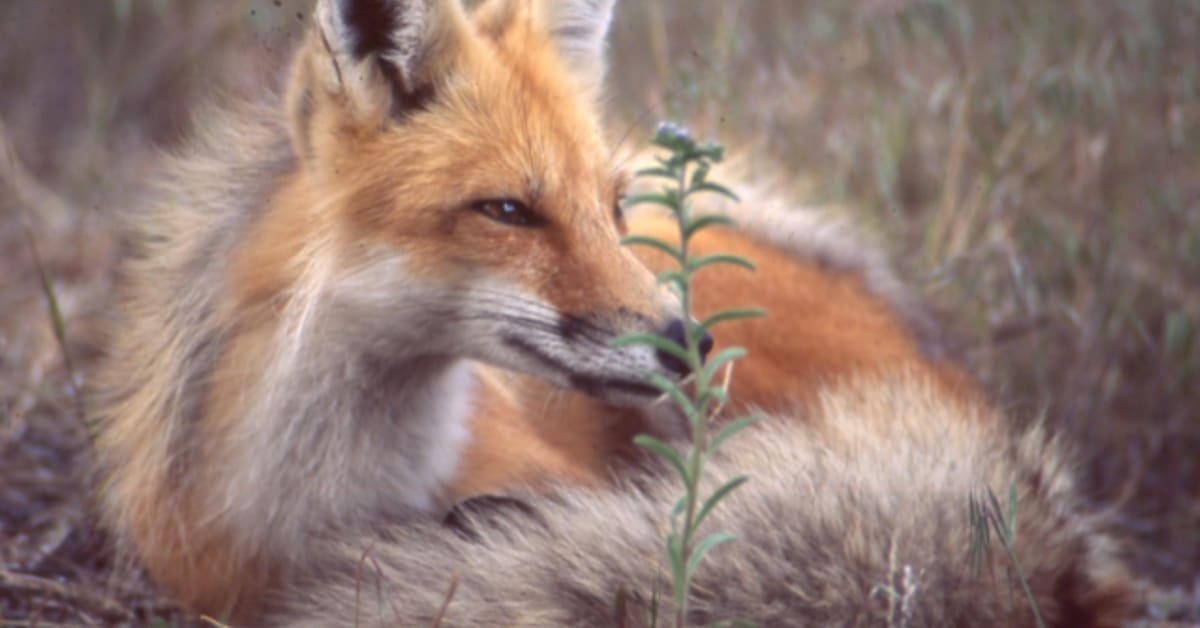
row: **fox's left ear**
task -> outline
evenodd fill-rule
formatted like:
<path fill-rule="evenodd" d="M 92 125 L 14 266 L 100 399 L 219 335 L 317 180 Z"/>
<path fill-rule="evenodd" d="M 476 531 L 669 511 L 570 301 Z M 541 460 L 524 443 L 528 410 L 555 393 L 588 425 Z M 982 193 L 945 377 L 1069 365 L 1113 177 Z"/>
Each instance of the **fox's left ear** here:
<path fill-rule="evenodd" d="M 569 69 L 589 89 L 598 91 L 604 80 L 606 69 L 606 51 L 607 37 L 616 0 L 541 0 L 540 5 L 542 22 Z"/>

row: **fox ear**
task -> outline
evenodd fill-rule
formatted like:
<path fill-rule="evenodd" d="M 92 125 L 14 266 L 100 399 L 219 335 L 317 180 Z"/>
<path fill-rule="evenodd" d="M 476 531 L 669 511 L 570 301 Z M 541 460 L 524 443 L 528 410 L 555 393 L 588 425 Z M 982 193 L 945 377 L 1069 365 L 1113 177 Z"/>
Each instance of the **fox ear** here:
<path fill-rule="evenodd" d="M 542 9 L 543 22 L 551 38 L 568 67 L 587 88 L 598 91 L 603 82 L 606 69 L 605 54 L 608 32 L 616 0 L 542 0 Z"/>
<path fill-rule="evenodd" d="M 357 128 L 378 128 L 389 120 L 401 119 L 431 102 L 444 79 L 454 71 L 462 56 L 469 30 L 459 0 L 317 0 L 312 29 L 294 63 L 286 97 L 293 143 L 299 156 L 306 160 L 329 149 L 343 130 Z"/>
<path fill-rule="evenodd" d="M 422 105 L 433 96 L 437 83 L 455 64 L 467 25 L 458 0 L 319 0 L 315 11 L 316 23 L 308 44 L 312 77 L 327 93 L 343 95 L 358 114 L 384 112 L 399 116 Z"/>

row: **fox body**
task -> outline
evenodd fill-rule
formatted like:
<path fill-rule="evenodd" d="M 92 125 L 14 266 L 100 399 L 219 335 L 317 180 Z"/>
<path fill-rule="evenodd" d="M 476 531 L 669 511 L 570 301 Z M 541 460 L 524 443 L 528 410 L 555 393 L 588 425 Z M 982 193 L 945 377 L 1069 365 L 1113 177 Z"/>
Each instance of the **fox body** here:
<path fill-rule="evenodd" d="M 653 279 L 665 260 L 619 246 L 623 231 L 670 236 L 669 224 L 656 215 L 623 216 L 618 203 L 625 184 L 619 161 L 606 144 L 597 107 L 612 0 L 488 0 L 468 13 L 456 0 L 318 0 L 311 28 L 296 54 L 284 99 L 208 115 L 192 148 L 171 160 L 155 203 L 131 218 L 131 249 L 109 358 L 98 375 L 97 449 L 107 523 L 155 577 L 190 608 L 246 621 L 292 621 L 320 606 L 344 608 L 347 547 L 381 546 L 390 586 L 425 596 L 436 584 L 412 571 L 422 564 L 448 570 L 460 554 L 478 552 L 480 568 L 516 573 L 496 559 L 503 545 L 490 535 L 483 547 L 421 523 L 465 497 L 539 488 L 568 494 L 562 507 L 526 495 L 552 521 L 575 522 L 631 501 L 630 544 L 652 546 L 649 504 L 665 487 L 611 492 L 614 472 L 634 465 L 629 437 L 636 432 L 674 433 L 677 417 L 648 407 L 658 396 L 642 375 L 682 376 L 649 348 L 609 346 L 619 334 L 665 330 L 679 316 L 677 300 Z M 1046 465 L 1008 454 L 978 462 L 977 451 L 1020 449 L 956 370 L 937 362 L 922 337 L 923 320 L 874 248 L 862 245 L 835 219 L 756 204 L 708 209 L 738 213 L 743 230 L 715 229 L 697 239 L 698 252 L 730 251 L 756 259 L 761 270 L 711 269 L 695 295 L 700 313 L 734 305 L 766 306 L 772 317 L 727 325 L 716 342 L 749 348 L 732 385 L 732 408 L 758 407 L 779 415 L 783 452 L 750 465 L 764 474 L 848 487 L 841 470 L 864 462 L 817 464 L 812 461 L 853 454 L 852 438 L 919 478 L 927 457 L 905 453 L 947 430 L 957 435 L 948 462 L 998 492 L 1000 479 L 1041 472 L 1022 495 L 1035 502 L 1022 517 L 1054 512 L 1061 529 L 1029 541 L 1073 544 L 1037 563 L 1039 594 L 1064 608 L 1122 600 L 1107 539 L 1077 506 L 1055 444 L 1045 444 Z M 803 569 L 824 538 L 797 531 L 810 524 L 885 526 L 896 517 L 918 518 L 943 475 L 932 475 L 918 492 L 895 498 L 881 479 L 848 508 L 807 511 L 807 494 L 796 493 L 795 519 L 762 540 L 804 544 L 780 567 L 742 576 L 775 579 Z M 530 606 L 530 614 L 464 614 L 461 621 L 545 623 L 578 616 L 577 609 Z M 873 532 L 832 573 L 842 578 L 895 546 Z M 530 561 L 549 560 L 531 545 L 561 535 L 502 522 Z M 873 401 L 840 412 L 846 381 Z M 624 584 L 615 579 L 580 583 L 600 595 Z M 496 581 L 479 575 L 474 595 L 490 600 Z M 928 550 L 932 541 L 911 529 L 900 541 Z M 930 517 L 951 517 L 945 500 L 929 505 Z M 578 569 L 630 568 L 598 558 Z M 729 524 L 765 530 L 769 522 L 746 520 Z M 344 623 L 349 616 L 316 615 L 314 621 Z M 906 420 L 894 430 L 892 405 Z"/>

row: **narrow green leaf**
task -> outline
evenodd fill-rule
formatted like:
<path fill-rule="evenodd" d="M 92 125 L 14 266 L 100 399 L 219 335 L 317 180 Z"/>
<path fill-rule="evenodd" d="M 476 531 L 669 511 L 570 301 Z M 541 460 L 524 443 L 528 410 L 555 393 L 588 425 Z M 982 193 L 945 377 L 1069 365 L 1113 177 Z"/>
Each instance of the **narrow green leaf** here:
<path fill-rule="evenodd" d="M 711 169 L 710 164 L 701 162 L 691 176 L 689 188 L 691 189 L 695 189 L 704 184 Z"/>
<path fill-rule="evenodd" d="M 724 310 L 713 314 L 706 318 L 700 323 L 700 327 L 708 330 L 717 324 L 725 321 L 746 319 L 763 317 L 767 314 L 766 310 L 759 308 L 744 308 L 742 309 L 736 309 Z"/>
<path fill-rule="evenodd" d="M 673 180 L 677 178 L 677 173 L 673 172 L 669 169 L 665 167 L 652 167 L 639 170 L 635 172 L 635 177 L 656 177 L 665 178 Z"/>
<path fill-rule="evenodd" d="M 729 532 L 722 531 L 714 533 L 704 538 L 697 544 L 688 560 L 685 576 L 689 582 L 705 555 L 713 549 L 723 544 L 736 540 L 737 536 Z"/>
<path fill-rule="evenodd" d="M 738 419 L 730 422 L 723 427 L 711 440 L 709 450 L 716 450 L 723 442 L 743 429 L 762 420 L 764 415 L 756 414 Z"/>
<path fill-rule="evenodd" d="M 626 197 L 623 203 L 623 207 L 631 207 L 642 204 L 656 204 L 668 207 L 675 207 L 678 196 L 673 192 L 664 192 L 662 193 L 651 193 L 632 195 Z"/>
<path fill-rule="evenodd" d="M 706 142 L 697 148 L 697 153 L 701 156 L 715 163 L 723 161 L 725 150 L 723 146 L 715 142 Z"/>
<path fill-rule="evenodd" d="M 654 453 L 672 465 L 682 478 L 688 477 L 683 461 L 678 452 L 662 441 L 646 434 L 640 434 L 634 437 L 633 442 L 638 446 L 648 450 Z"/>
<path fill-rule="evenodd" d="M 683 513 L 687 505 L 688 501 L 687 495 L 683 495 L 676 500 L 670 512 L 671 518 L 672 530 L 674 531 L 676 523 L 676 519 Z M 686 485 L 687 483 L 687 478 L 683 478 Z"/>
<path fill-rule="evenodd" d="M 684 231 L 685 238 L 689 238 L 698 231 L 713 226 L 734 226 L 733 220 L 726 216 L 714 214 L 709 214 L 693 220 L 687 225 Z"/>
<path fill-rule="evenodd" d="M 57 298 L 52 279 L 47 271 L 40 264 L 37 270 L 41 289 L 47 305 L 53 333 L 60 346 L 65 349 L 66 330 L 61 308 Z"/>
<path fill-rule="evenodd" d="M 675 598 L 676 604 L 682 606 L 687 594 L 687 579 L 686 566 L 682 552 L 682 548 L 679 542 L 679 536 L 675 534 L 670 534 L 667 540 L 667 550 L 671 566 L 673 579 Z"/>
<path fill-rule="evenodd" d="M 743 257 L 727 254 L 713 254 L 694 258 L 688 260 L 686 268 L 690 271 L 694 272 L 706 266 L 717 264 L 730 264 L 742 267 L 751 270 L 756 270 L 755 264 Z"/>
<path fill-rule="evenodd" d="M 716 193 L 726 197 L 734 201 L 740 201 L 740 198 L 728 188 L 719 184 L 710 182 L 706 182 L 693 187 L 689 190 L 689 194 L 703 191 Z"/>
<path fill-rule="evenodd" d="M 709 403 L 715 399 L 714 393 L 716 388 L 708 386 L 706 390 L 701 390 L 695 399 L 695 404 L 698 409 L 703 409 L 707 408 Z M 701 415 L 707 415 L 709 412 L 700 412 Z"/>
<path fill-rule="evenodd" d="M 723 385 L 717 384 L 713 385 L 712 383 L 706 381 L 704 386 L 705 390 L 696 398 L 696 408 L 708 408 L 707 403 L 711 403 L 715 402 L 719 405 L 726 402 L 730 396 Z M 700 413 L 707 416 L 710 412 L 702 412 Z"/>
<path fill-rule="evenodd" d="M 1015 544 L 1017 537 L 1017 490 L 1016 481 L 1010 482 L 1008 500 L 1008 525 L 1011 541 Z"/>
<path fill-rule="evenodd" d="M 662 284 L 673 283 L 683 289 L 688 285 L 690 277 L 686 271 L 674 270 L 667 270 L 658 274 L 657 281 Z"/>
<path fill-rule="evenodd" d="M 1004 509 L 1001 505 L 997 497 L 989 486 L 987 490 L 989 503 L 988 514 L 994 528 L 1000 538 L 1006 549 L 1010 547 L 1010 535 L 1004 513 Z"/>
<path fill-rule="evenodd" d="M 697 341 L 704 335 L 705 331 L 697 321 L 689 315 L 684 322 L 686 333 L 690 335 L 693 339 Z"/>
<path fill-rule="evenodd" d="M 640 235 L 625 236 L 621 240 L 621 244 L 627 246 L 646 246 L 660 251 L 666 254 L 679 263 L 683 263 L 683 255 L 679 248 L 659 239 Z"/>
<path fill-rule="evenodd" d="M 698 528 L 703 521 L 714 508 L 726 496 L 750 479 L 744 475 L 733 478 L 721 486 L 710 495 L 704 502 L 695 519 L 694 527 Z"/>
<path fill-rule="evenodd" d="M 695 386 L 699 389 L 705 388 L 715 390 L 723 388 L 724 383 L 723 374 L 719 372 L 723 365 L 719 363 L 709 363 L 702 366 L 697 374 Z M 719 381 L 714 381 L 720 379 Z"/>
<path fill-rule="evenodd" d="M 698 430 L 702 430 L 705 422 L 706 416 L 703 412 L 696 411 L 687 415 L 690 428 L 693 434 Z"/>
<path fill-rule="evenodd" d="M 970 532 L 970 541 L 968 549 L 968 554 L 973 570 L 977 573 L 981 572 L 990 553 L 990 537 L 991 527 L 985 512 L 985 506 L 973 491 L 968 498 L 968 513 Z"/>
<path fill-rule="evenodd" d="M 696 407 L 686 393 L 679 388 L 674 382 L 656 373 L 646 375 L 648 381 L 653 385 L 672 398 L 680 409 L 690 418 L 694 415 L 698 414 Z"/>

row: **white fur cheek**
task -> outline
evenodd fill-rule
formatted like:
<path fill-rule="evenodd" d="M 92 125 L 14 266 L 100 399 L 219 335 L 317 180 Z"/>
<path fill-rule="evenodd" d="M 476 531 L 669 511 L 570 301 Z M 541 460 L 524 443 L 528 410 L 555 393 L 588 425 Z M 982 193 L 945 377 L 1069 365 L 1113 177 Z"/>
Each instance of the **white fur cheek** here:
<path fill-rule="evenodd" d="M 403 300 L 415 297 L 425 291 L 418 280 L 412 277 L 406 256 L 399 251 L 380 245 L 369 251 L 363 260 L 342 272 L 336 283 L 329 286 L 337 299 L 352 304 L 366 311 L 382 311 L 394 307 Z"/>
<path fill-rule="evenodd" d="M 342 268 L 317 294 L 330 319 L 336 321 L 347 342 L 353 342 L 353 337 L 367 345 L 396 347 L 402 345 L 405 352 L 411 355 L 434 354 L 455 354 L 460 343 L 455 334 L 448 333 L 448 326 L 459 316 L 461 296 L 454 286 L 445 282 L 414 276 L 408 257 L 395 249 L 381 245 L 370 250 L 351 267 Z"/>
<path fill-rule="evenodd" d="M 470 420 L 477 388 L 472 367 L 467 361 L 454 365 L 433 395 L 441 402 L 434 405 L 436 412 L 441 416 L 433 418 L 436 426 L 430 440 L 430 449 L 424 458 L 426 467 L 419 473 L 419 477 L 428 478 L 430 484 L 424 495 L 440 494 L 455 476 L 461 466 L 463 452 L 471 437 Z M 422 505 L 427 511 L 436 506 L 432 503 Z"/>

